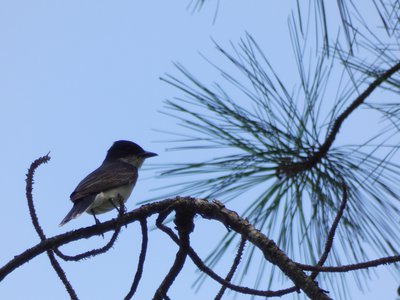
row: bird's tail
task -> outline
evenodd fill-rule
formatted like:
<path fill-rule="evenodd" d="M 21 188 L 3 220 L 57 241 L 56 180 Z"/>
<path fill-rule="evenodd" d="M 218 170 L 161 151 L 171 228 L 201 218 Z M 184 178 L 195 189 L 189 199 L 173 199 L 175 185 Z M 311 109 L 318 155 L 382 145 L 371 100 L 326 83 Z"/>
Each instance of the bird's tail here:
<path fill-rule="evenodd" d="M 92 196 L 81 199 L 74 203 L 73 207 L 61 222 L 58 226 L 62 226 L 71 220 L 79 216 L 88 209 L 91 204 L 93 203 L 94 199 L 94 197 L 90 197 Z"/>

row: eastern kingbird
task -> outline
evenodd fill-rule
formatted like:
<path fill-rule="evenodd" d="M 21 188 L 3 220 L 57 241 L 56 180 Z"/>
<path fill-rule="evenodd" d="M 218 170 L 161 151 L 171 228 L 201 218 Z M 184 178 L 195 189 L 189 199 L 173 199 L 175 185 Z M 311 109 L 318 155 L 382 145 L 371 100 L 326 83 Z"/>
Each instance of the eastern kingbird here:
<path fill-rule="evenodd" d="M 75 189 L 69 197 L 73 203 L 73 207 L 61 222 L 61 226 L 85 212 L 92 214 L 95 218 L 96 222 L 98 222 L 95 215 L 107 212 L 115 208 L 119 207 L 119 198 L 125 202 L 129 197 L 138 178 L 138 170 L 141 166 L 146 158 L 157 156 L 157 153 L 148 152 L 135 143 L 128 141 L 121 140 L 115 142 L 108 151 L 106 157 L 101 166 L 84 178 Z"/>

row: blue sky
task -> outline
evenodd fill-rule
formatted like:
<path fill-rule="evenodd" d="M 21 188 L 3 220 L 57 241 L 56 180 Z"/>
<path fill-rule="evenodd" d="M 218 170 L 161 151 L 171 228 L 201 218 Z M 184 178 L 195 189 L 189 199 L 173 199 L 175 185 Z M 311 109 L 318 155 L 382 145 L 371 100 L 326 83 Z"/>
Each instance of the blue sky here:
<path fill-rule="evenodd" d="M 178 74 L 172 62 L 179 62 L 208 82 L 212 82 L 210 68 L 199 53 L 218 63 L 220 58 L 211 39 L 224 45 L 237 41 L 247 32 L 251 33 L 265 50 L 268 57 L 288 80 L 292 80 L 292 52 L 287 30 L 288 7 L 281 3 L 276 6 L 265 1 L 239 1 L 221 2 L 215 24 L 216 3 L 207 4 L 202 11 L 193 13 L 187 7 L 188 1 L 66 1 L 17 1 L 0 1 L 0 135 L 2 142 L 0 161 L 2 168 L 0 178 L 4 191 L 0 222 L 3 243 L 1 259 L 2 265 L 15 255 L 36 244 L 39 240 L 31 224 L 24 194 L 25 174 L 29 165 L 34 159 L 51 151 L 52 161 L 38 170 L 34 190 L 37 212 L 45 232 L 49 236 L 92 224 L 92 218 L 86 215 L 59 229 L 58 224 L 71 207 L 69 195 L 79 181 L 102 161 L 106 151 L 114 140 L 129 139 L 158 154 L 150 163 L 158 164 L 192 158 L 190 153 L 166 152 L 167 148 L 174 146 L 160 130 L 179 131 L 176 121 L 161 113 L 164 100 L 179 95 L 176 90 L 158 79 L 166 73 Z M 140 227 L 135 224 L 122 232 L 114 248 L 105 255 L 78 263 L 62 263 L 80 299 L 121 299 L 127 291 L 134 274 L 140 245 Z M 50 266 L 47 256 L 42 254 L 10 275 L 0 284 L 0 299 L 69 299 L 63 286 Z M 166 236 L 155 230 L 150 233 L 149 251 L 142 282 L 135 299 L 149 299 L 168 270 L 176 249 Z M 209 280 L 196 295 L 191 286 L 198 275 L 189 261 L 169 294 L 174 299 L 210 299 L 219 288 Z M 379 267 L 378 278 L 371 276 L 370 290 L 361 295 L 355 285 L 352 291 L 353 299 L 394 299 L 398 284 L 383 267 Z M 226 231 L 222 226 L 211 226 L 205 221 L 199 221 L 199 232 L 194 235 L 193 242 L 204 258 L 213 247 L 207 247 Z M 155 171 L 144 171 L 127 205 L 128 209 L 134 209 L 135 203 L 156 195 L 152 190 L 161 184 L 154 178 Z M 104 242 L 100 237 L 65 247 L 65 251 L 73 253 L 99 245 Z M 113 212 L 99 217 L 103 220 L 113 217 Z M 219 270 L 222 275 L 226 272 L 223 264 Z"/>

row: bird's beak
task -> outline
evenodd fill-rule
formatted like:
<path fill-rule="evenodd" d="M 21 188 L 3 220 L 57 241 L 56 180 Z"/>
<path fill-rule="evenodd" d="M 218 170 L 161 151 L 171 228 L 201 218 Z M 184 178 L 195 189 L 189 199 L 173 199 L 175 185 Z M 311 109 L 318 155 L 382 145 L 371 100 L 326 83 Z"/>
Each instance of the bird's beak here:
<path fill-rule="evenodd" d="M 158 154 L 151 152 L 149 152 L 145 151 L 145 152 L 140 155 L 140 156 L 144 158 L 148 158 L 156 156 L 158 156 Z"/>

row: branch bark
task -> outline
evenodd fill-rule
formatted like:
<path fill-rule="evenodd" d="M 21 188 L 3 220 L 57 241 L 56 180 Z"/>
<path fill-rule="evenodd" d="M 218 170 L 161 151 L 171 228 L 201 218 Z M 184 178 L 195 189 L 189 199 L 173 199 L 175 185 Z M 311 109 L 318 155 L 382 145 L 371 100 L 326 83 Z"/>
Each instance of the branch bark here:
<path fill-rule="evenodd" d="M 181 210 L 201 215 L 204 218 L 219 221 L 241 235 L 247 240 L 260 249 L 267 260 L 276 265 L 291 279 L 298 289 L 300 289 L 312 299 L 330 299 L 318 286 L 311 278 L 306 275 L 298 265 L 285 255 L 283 251 L 271 240 L 262 233 L 254 228 L 247 220 L 240 218 L 236 212 L 229 210 L 219 202 L 210 202 L 204 199 L 197 199 L 189 197 L 177 197 L 173 199 L 169 199 L 144 205 L 118 218 L 109 221 L 48 238 L 40 243 L 16 256 L 8 263 L 0 269 L 0 281 L 17 268 L 44 252 L 74 241 L 93 236 L 110 231 L 115 230 L 116 226 L 126 225 L 133 222 L 146 218 L 154 214 L 158 214 L 168 209 Z"/>

